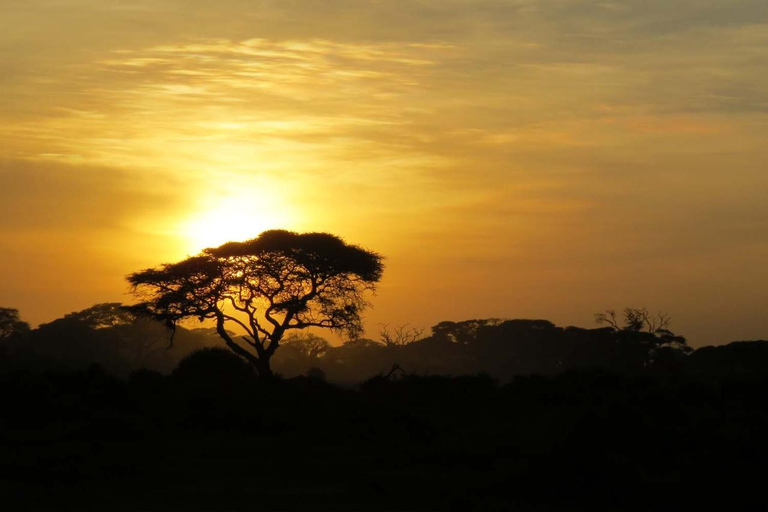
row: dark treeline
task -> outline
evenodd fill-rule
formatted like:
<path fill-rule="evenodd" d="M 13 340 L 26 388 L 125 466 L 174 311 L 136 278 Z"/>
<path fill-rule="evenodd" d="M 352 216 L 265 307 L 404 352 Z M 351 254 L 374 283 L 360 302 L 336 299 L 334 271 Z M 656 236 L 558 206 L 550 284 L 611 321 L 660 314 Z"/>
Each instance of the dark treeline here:
<path fill-rule="evenodd" d="M 650 318 L 646 310 L 626 308 L 621 322 L 609 317 L 608 325 L 596 328 L 559 327 L 546 320 L 511 320 L 487 319 L 456 322 L 444 321 L 432 327 L 430 335 L 424 336 L 422 331 L 405 326 L 381 329 L 379 340 L 360 338 L 335 347 L 318 335 L 302 332 L 286 336 L 271 363 L 278 374 L 287 378 L 303 375 L 320 376 L 335 384 L 354 385 L 371 377 L 384 374 L 441 375 L 449 376 L 485 374 L 503 383 L 519 375 L 553 375 L 567 370 L 598 368 L 621 373 L 646 372 L 736 372 L 763 368 L 768 361 L 768 350 L 763 342 L 743 342 L 692 350 L 683 338 L 666 329 L 666 317 Z M 134 314 L 117 303 L 105 303 L 80 311 L 32 329 L 20 319 L 16 310 L 1 307 L 0 366 L 5 369 L 83 369 L 96 362 L 109 373 L 123 378 L 139 368 L 168 374 L 188 355 L 202 348 L 224 346 L 214 328 L 187 329 L 177 326 L 173 332 L 161 323 Z M 637 314 L 645 315 L 645 322 L 636 321 Z M 604 321 L 606 313 L 597 318 Z"/>
<path fill-rule="evenodd" d="M 195 350 L 218 344 L 219 339 L 211 329 L 189 329 L 179 328 L 174 335 L 161 323 L 137 316 L 126 310 L 118 303 L 106 303 L 95 305 L 85 310 L 68 314 L 61 318 L 32 329 L 18 317 L 18 311 L 8 308 L 0 308 L 0 323 L 6 326 L 0 337 L 0 365 L 6 369 L 25 369 L 34 370 L 57 369 L 84 369 L 95 362 L 112 374 L 126 378 L 135 369 L 148 369 L 168 373 L 174 369 L 181 359 Z"/>
<path fill-rule="evenodd" d="M 274 368 L 285 375 L 303 374 L 312 368 L 336 382 L 357 382 L 373 375 L 395 371 L 421 375 L 462 375 L 484 373 L 504 383 L 517 375 L 539 374 L 550 375 L 570 369 L 598 367 L 623 372 L 630 372 L 655 368 L 676 368 L 685 366 L 691 351 L 683 338 L 666 331 L 662 333 L 638 329 L 607 327 L 592 329 L 558 327 L 546 320 L 511 320 L 486 319 L 457 322 L 441 322 L 433 327 L 431 335 L 421 338 L 418 330 L 405 328 L 383 329 L 379 340 L 361 339 L 348 342 L 340 347 L 331 347 L 313 335 L 293 335 L 281 349 L 282 353 L 275 356 Z"/>
<path fill-rule="evenodd" d="M 595 329 L 561 328 L 542 320 L 477 320 L 437 324 L 428 336 L 408 328 L 382 329 L 381 340 L 358 340 L 333 348 L 322 338 L 304 334 L 290 338 L 275 355 L 274 368 L 283 377 L 259 378 L 252 365 L 225 348 L 212 331 L 177 329 L 169 350 L 169 331 L 163 325 L 135 318 L 114 304 L 102 304 L 30 330 L 13 310 L 3 310 L 0 433 L 0 491 L 13 510 L 596 510 L 763 509 L 767 502 L 761 487 L 768 465 L 768 342 L 741 342 L 690 351 L 683 339 L 666 330 L 621 323 Z"/>

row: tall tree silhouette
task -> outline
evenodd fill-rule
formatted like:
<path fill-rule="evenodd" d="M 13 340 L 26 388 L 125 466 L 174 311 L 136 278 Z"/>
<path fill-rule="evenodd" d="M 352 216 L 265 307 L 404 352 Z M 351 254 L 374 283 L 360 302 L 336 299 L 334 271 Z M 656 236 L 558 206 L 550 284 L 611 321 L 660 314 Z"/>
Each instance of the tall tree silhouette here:
<path fill-rule="evenodd" d="M 320 327 L 348 333 L 352 338 L 362 332 L 361 313 L 368 304 L 365 298 L 365 291 L 373 291 L 383 272 L 382 256 L 354 245 L 350 245 L 334 235 L 323 233 L 300 234 L 283 230 L 270 230 L 246 242 L 230 242 L 179 262 L 148 269 L 129 275 L 128 279 L 135 294 L 143 300 L 131 310 L 151 315 L 173 326 L 183 318 L 214 319 L 218 333 L 229 348 L 249 361 L 263 377 L 271 375 L 270 360 L 287 330 Z M 246 333 L 238 339 L 225 329 L 229 325 Z"/>

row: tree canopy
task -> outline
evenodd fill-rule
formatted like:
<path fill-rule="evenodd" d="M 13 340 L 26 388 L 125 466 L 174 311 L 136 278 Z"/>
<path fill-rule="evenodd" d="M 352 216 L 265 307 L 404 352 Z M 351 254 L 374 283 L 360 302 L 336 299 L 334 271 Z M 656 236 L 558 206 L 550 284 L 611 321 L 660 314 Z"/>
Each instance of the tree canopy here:
<path fill-rule="evenodd" d="M 348 244 L 338 237 L 327 233 L 298 233 L 282 230 L 271 230 L 245 242 L 229 242 L 179 262 L 146 269 L 127 276 L 133 292 L 142 300 L 130 310 L 154 316 L 172 326 L 184 318 L 211 319 L 215 321 L 218 334 L 232 350 L 246 359 L 263 375 L 271 375 L 269 362 L 287 330 L 311 327 L 328 328 L 355 337 L 362 332 L 362 311 L 369 305 L 364 292 L 373 292 L 383 273 L 382 255 Z M 227 325 L 246 333 L 237 339 L 227 329 Z"/>
<path fill-rule="evenodd" d="M 137 320 L 136 315 L 129 311 L 120 303 L 100 303 L 83 310 L 66 314 L 62 319 L 72 321 L 83 322 L 93 329 L 101 329 L 132 324 Z"/>
<path fill-rule="evenodd" d="M 14 335 L 21 334 L 29 331 L 29 324 L 21 320 L 17 309 L 11 308 L 0 307 L 0 341 L 7 339 Z"/>
<path fill-rule="evenodd" d="M 607 328 L 613 330 L 623 345 L 634 348 L 643 354 L 644 365 L 668 357 L 675 357 L 681 353 L 690 353 L 692 350 L 688 345 L 685 337 L 677 335 L 670 330 L 671 317 L 667 313 L 659 312 L 654 315 L 646 308 L 637 308 L 627 307 L 622 311 L 623 327 L 614 309 L 595 314 L 596 323 L 609 326 Z"/>

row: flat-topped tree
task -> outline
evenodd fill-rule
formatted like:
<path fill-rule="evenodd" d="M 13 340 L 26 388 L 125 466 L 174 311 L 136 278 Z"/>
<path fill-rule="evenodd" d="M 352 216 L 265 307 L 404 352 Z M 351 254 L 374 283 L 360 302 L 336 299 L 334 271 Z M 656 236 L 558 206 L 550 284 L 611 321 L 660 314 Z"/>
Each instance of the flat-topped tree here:
<path fill-rule="evenodd" d="M 334 235 L 323 233 L 297 233 L 281 230 L 270 230 L 246 242 L 229 242 L 177 263 L 167 264 L 131 274 L 127 279 L 141 302 L 131 307 L 133 311 L 145 313 L 166 322 L 171 327 L 184 318 L 215 319 L 217 332 L 229 348 L 249 361 L 263 377 L 271 375 L 270 360 L 287 330 L 311 327 L 329 328 L 355 337 L 362 331 L 361 314 L 368 303 L 365 299 L 365 291 L 373 292 L 383 272 L 382 256 L 354 245 L 350 245 Z M 245 335 L 236 338 L 227 327 L 243 330 Z"/>

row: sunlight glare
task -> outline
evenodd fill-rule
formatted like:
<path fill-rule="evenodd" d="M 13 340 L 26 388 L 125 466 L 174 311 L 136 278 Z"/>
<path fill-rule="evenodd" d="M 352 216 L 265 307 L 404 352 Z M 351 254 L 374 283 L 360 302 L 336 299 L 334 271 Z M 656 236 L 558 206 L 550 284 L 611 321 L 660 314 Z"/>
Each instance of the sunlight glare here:
<path fill-rule="evenodd" d="M 207 210 L 196 212 L 183 222 L 180 231 L 184 238 L 188 241 L 190 252 L 198 252 L 206 248 L 215 247 L 230 241 L 244 241 L 255 237 L 262 232 L 271 229 L 290 229 L 290 217 L 285 210 L 278 208 L 273 204 L 255 201 L 249 197 L 230 197 L 225 201 Z"/>

